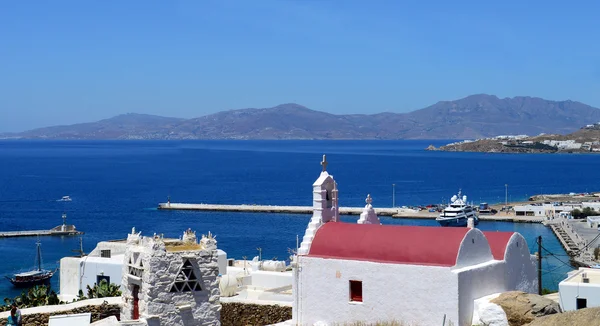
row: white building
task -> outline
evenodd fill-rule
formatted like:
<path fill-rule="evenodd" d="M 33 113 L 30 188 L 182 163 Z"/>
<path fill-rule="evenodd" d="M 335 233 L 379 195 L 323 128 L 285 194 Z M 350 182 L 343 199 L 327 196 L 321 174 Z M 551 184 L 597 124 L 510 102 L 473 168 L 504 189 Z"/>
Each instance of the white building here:
<path fill-rule="evenodd" d="M 600 202 L 582 202 L 581 205 L 582 208 L 589 208 L 595 211 L 600 211 Z"/>
<path fill-rule="evenodd" d="M 598 229 L 600 226 L 600 216 L 587 216 L 586 220 L 589 227 L 590 228 Z"/>
<path fill-rule="evenodd" d="M 549 213 L 547 210 L 547 208 L 542 205 L 522 205 L 518 206 L 514 206 L 515 215 L 518 216 L 524 216 L 543 217 L 543 218 L 547 217 Z"/>
<path fill-rule="evenodd" d="M 514 290 L 537 292 L 537 277 L 534 259 L 530 254 L 526 241 L 520 234 L 504 232 L 482 232 L 478 229 L 380 225 L 379 223 L 359 224 L 340 222 L 337 207 L 337 187 L 333 177 L 324 170 L 313 186 L 313 198 L 315 210 L 294 265 L 294 300 L 292 325 L 312 325 L 318 322 L 330 325 L 357 322 L 400 321 L 425 325 L 440 325 L 445 318 L 458 326 L 471 325 L 475 299 L 496 293 Z M 328 189 L 336 190 L 330 197 Z"/>
<path fill-rule="evenodd" d="M 538 204 L 536 205 L 531 204 L 527 205 L 518 205 L 513 208 L 516 216 L 524 216 L 537 217 L 547 219 L 555 218 L 561 216 L 562 212 L 568 213 L 577 208 L 580 209 L 582 205 L 578 204 L 562 204 L 558 205 L 552 204 Z"/>
<path fill-rule="evenodd" d="M 558 149 L 566 150 L 573 149 L 571 150 L 579 149 L 582 147 L 582 143 L 578 143 L 573 140 L 557 141 L 559 140 L 545 140 L 541 143 L 551 146 L 559 148 Z"/>
<path fill-rule="evenodd" d="M 60 289 L 59 293 L 60 299 L 66 302 L 71 301 L 77 297 L 80 290 L 87 296 L 87 286 L 92 287 L 103 279 L 108 282 L 120 285 L 122 274 L 122 268 L 126 244 L 124 240 L 122 241 L 109 241 L 99 242 L 94 250 L 89 255 L 82 257 L 65 257 L 60 260 Z"/>
<path fill-rule="evenodd" d="M 589 307 L 600 307 L 600 269 L 586 268 L 582 268 L 569 273 L 567 278 L 559 283 L 559 288 L 560 306 L 563 311 L 571 311 Z"/>

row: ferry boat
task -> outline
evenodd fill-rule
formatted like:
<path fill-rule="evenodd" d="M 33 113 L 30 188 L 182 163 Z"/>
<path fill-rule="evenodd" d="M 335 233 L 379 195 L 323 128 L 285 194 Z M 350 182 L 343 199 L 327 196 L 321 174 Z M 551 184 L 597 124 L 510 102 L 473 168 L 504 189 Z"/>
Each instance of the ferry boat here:
<path fill-rule="evenodd" d="M 37 268 L 30 271 L 14 274 L 12 278 L 7 277 L 10 281 L 15 287 L 22 288 L 31 287 L 37 285 L 48 284 L 53 275 L 54 275 L 55 271 L 46 270 L 42 269 L 41 249 L 41 245 L 39 241 L 36 243 L 37 247 L 37 254 L 36 256 Z"/>
<path fill-rule="evenodd" d="M 467 196 L 462 196 L 460 190 L 457 195 L 456 195 L 451 198 L 451 202 L 442 212 L 436 219 L 441 226 L 467 226 L 468 218 L 473 218 L 475 226 L 479 221 L 477 213 L 474 207 L 473 207 L 467 203 Z"/>
<path fill-rule="evenodd" d="M 71 196 L 63 196 L 62 198 L 57 201 L 71 201 L 73 200 L 69 197 Z"/>

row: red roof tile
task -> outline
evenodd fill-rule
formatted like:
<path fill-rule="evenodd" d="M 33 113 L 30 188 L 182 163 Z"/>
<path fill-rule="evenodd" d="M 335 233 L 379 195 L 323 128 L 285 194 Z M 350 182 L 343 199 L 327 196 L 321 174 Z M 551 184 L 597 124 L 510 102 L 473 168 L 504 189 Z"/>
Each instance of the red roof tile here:
<path fill-rule="evenodd" d="M 514 232 L 491 232 L 483 232 L 489 243 L 493 257 L 497 260 L 504 260 L 505 251 L 509 241 L 512 236 L 513 236 Z"/>
<path fill-rule="evenodd" d="M 450 228 L 415 226 L 365 225 L 337 222 L 329 222 L 319 228 L 313 240 L 308 256 L 315 257 L 407 264 L 442 266 L 455 266 L 460 245 L 469 228 Z"/>

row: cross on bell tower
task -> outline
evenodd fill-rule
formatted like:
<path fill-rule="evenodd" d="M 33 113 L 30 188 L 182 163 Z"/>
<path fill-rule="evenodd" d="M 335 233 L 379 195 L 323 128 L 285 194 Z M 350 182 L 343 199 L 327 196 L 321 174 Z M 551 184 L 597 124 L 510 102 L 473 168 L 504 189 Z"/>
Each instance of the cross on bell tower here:
<path fill-rule="evenodd" d="M 322 165 L 322 169 L 324 169 L 321 171 L 325 172 L 327 167 L 328 163 L 326 159 L 326 155 L 323 155 L 323 158 L 321 163 L 319 164 Z"/>

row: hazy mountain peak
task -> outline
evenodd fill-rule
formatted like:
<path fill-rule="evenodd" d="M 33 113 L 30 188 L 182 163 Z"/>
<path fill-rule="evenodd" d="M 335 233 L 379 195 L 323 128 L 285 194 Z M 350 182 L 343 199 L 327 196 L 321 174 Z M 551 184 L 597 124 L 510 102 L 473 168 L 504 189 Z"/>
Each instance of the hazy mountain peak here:
<path fill-rule="evenodd" d="M 275 109 L 292 109 L 305 110 L 309 110 L 308 108 L 299 104 L 293 103 L 285 103 L 276 106 L 272 108 Z"/>

